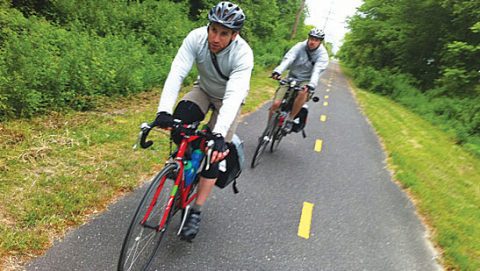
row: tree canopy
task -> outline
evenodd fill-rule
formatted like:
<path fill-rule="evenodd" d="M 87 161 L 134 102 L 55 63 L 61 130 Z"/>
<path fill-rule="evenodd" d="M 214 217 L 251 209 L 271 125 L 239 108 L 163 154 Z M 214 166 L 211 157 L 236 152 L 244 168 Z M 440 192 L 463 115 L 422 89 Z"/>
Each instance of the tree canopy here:
<path fill-rule="evenodd" d="M 480 15 L 480 1 L 427 0 L 423 1 L 407 0 L 365 0 L 355 15 L 350 18 L 348 23 L 351 31 L 346 35 L 344 43 L 339 53 L 341 61 L 351 68 L 356 81 L 360 86 L 392 97 L 414 109 L 433 121 L 455 132 L 460 143 L 474 142 L 480 154 Z"/>

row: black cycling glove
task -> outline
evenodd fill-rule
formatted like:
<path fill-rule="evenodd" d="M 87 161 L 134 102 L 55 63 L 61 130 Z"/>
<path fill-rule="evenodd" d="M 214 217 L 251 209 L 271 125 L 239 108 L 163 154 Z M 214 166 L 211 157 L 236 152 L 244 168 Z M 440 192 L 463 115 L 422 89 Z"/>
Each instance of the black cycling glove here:
<path fill-rule="evenodd" d="M 173 116 L 170 114 L 164 111 L 160 111 L 162 112 L 158 112 L 155 121 L 153 122 L 153 126 L 157 126 L 161 128 L 167 128 L 172 126 L 174 122 Z"/>
<path fill-rule="evenodd" d="M 225 141 L 223 136 L 221 134 L 217 133 L 218 134 L 214 134 L 214 144 L 212 148 L 213 151 L 224 152 L 228 150 L 228 147 Z"/>
<path fill-rule="evenodd" d="M 280 80 L 281 74 L 280 73 L 274 71 L 273 73 L 272 71 L 271 78 L 278 80 L 279 78 Z"/>
<path fill-rule="evenodd" d="M 306 86 L 308 90 L 310 93 L 314 92 L 315 89 L 312 85 L 308 84 Z"/>

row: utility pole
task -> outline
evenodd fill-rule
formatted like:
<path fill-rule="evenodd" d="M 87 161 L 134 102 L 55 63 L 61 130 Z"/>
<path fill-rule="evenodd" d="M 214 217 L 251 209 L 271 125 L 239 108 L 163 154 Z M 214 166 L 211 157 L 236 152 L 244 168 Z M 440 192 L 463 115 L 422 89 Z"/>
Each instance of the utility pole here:
<path fill-rule="evenodd" d="M 302 0 L 300 6 L 300 7 L 296 15 L 295 21 L 293 27 L 291 35 L 291 39 L 293 39 L 294 38 L 296 34 L 299 21 L 302 13 L 304 9 L 305 4 L 305 0 Z"/>
<path fill-rule="evenodd" d="M 326 17 L 324 26 L 322 30 L 325 30 L 327 23 L 330 17 L 331 11 L 332 13 L 333 1 L 331 1 L 329 11 L 327 17 Z"/>

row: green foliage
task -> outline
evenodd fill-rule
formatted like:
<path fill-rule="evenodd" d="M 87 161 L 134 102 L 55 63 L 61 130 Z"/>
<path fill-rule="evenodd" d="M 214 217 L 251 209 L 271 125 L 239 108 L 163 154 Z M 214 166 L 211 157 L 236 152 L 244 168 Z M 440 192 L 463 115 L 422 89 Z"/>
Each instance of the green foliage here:
<path fill-rule="evenodd" d="M 322 45 L 324 45 L 327 51 L 330 58 L 334 56 L 333 49 L 333 43 L 327 42 L 326 42 Z"/>
<path fill-rule="evenodd" d="M 267 40 L 275 37 L 279 34 L 275 32 L 278 30 L 280 12 L 277 5 L 274 1 L 247 1 L 251 3 L 239 3 L 246 14 L 247 18 L 245 29 L 242 30 L 243 33 L 247 33 L 248 36 L 254 36 L 261 40 Z M 241 2 L 247 2 L 246 0 Z M 268 10 L 270 12 L 264 12 Z M 259 17 L 262 20 L 258 20 Z"/>
<path fill-rule="evenodd" d="M 256 65 L 265 66 L 277 65 L 281 60 L 284 54 L 297 42 L 306 38 L 307 34 L 303 32 L 304 25 L 303 20 L 300 20 L 296 37 L 294 40 L 290 40 L 291 33 L 297 11 L 300 6 L 300 0 L 291 1 L 277 0 L 278 1 L 255 0 L 244 0 L 237 1 L 244 11 L 247 17 L 244 28 L 242 30 L 241 35 L 247 40 L 254 51 Z"/>
<path fill-rule="evenodd" d="M 446 92 L 445 88 L 439 88 L 431 91 L 426 94 L 418 90 L 415 86 L 415 79 L 411 76 L 407 74 L 401 74 L 386 70 L 379 71 L 371 67 L 364 67 L 363 69 L 355 71 L 354 81 L 357 86 L 385 95 L 391 96 L 395 100 L 408 107 L 415 112 L 420 114 L 433 123 L 449 131 L 456 135 L 458 143 L 465 144 L 474 144 L 480 136 L 480 97 L 478 96 L 471 98 L 451 97 L 442 93 Z M 476 150 L 477 148 L 471 146 L 470 150 Z M 480 156 L 480 151 L 475 153 Z"/>
<path fill-rule="evenodd" d="M 14 1 L 10 1 L 12 6 L 23 12 L 23 13 L 27 15 L 40 14 L 48 13 L 48 11 L 51 7 L 52 5 L 52 1 L 44 0 L 12 0 Z M 9 0 L 5 0 L 6 3 Z"/>
<path fill-rule="evenodd" d="M 437 81 L 438 85 L 454 91 L 450 93 L 452 96 L 456 94 L 464 97 L 467 96 L 473 96 L 479 93 L 475 91 L 475 87 L 479 85 L 480 79 L 480 74 L 478 70 L 478 65 L 480 65 L 480 42 L 476 45 L 472 45 L 465 42 L 455 41 L 447 44 L 446 49 L 443 53 L 443 57 L 442 60 L 444 64 L 443 67 L 442 76 Z"/>
<path fill-rule="evenodd" d="M 106 97 L 123 96 L 146 90 L 162 84 L 169 70 L 171 61 L 186 34 L 195 27 L 205 25 L 208 10 L 218 2 L 214 0 L 159 0 L 131 1 L 109 0 L 87 1 L 64 0 L 46 1 L 20 0 L 2 3 L 0 13 L 0 121 L 11 118 L 26 117 L 45 113 L 52 110 L 59 111 L 71 109 L 78 110 L 87 110 L 95 108 L 98 102 Z M 301 1 L 240 0 L 236 2 L 244 9 L 247 19 L 241 34 L 250 44 L 254 50 L 256 65 L 269 66 L 277 64 L 284 54 L 295 41 L 289 41 L 291 29 Z M 194 71 L 185 81 L 186 85 L 195 78 Z M 303 23 L 299 23 L 298 29 L 303 30 Z"/>
<path fill-rule="evenodd" d="M 73 0 L 53 1 L 47 10 L 32 10 L 29 5 L 24 8 L 29 13 L 48 13 L 46 17 L 31 15 L 27 18 L 15 9 L 0 9 L 0 24 L 2 28 L 0 38 L 0 120 L 15 117 L 27 117 L 53 110 L 59 111 L 68 108 L 79 110 L 85 110 L 94 108 L 99 97 L 124 96 L 151 88 L 162 83 L 166 76 L 176 50 L 184 36 L 191 28 L 184 13 L 184 6 L 166 2 L 149 1 L 142 5 L 127 5 L 123 2 L 98 1 L 76 6 Z"/>
<path fill-rule="evenodd" d="M 405 74 L 399 74 L 394 72 L 387 69 L 383 70 L 376 70 L 375 68 L 367 66 L 360 70 L 355 71 L 355 82 L 359 87 L 367 89 L 386 95 L 399 96 L 399 93 L 403 91 L 409 91 L 411 87 L 415 81 L 415 79 Z"/>
<path fill-rule="evenodd" d="M 274 40 L 270 41 L 264 41 L 261 46 L 253 47 L 255 58 L 255 63 L 261 66 L 265 66 L 267 67 L 277 65 L 280 63 L 284 55 L 297 41 L 287 40 Z"/>
<path fill-rule="evenodd" d="M 424 1 L 405 0 L 397 1 L 367 0 L 349 22 L 350 33 L 345 37 L 345 41 L 338 55 L 343 63 L 350 67 L 355 81 L 360 87 L 389 96 L 421 114 L 427 119 L 449 131 L 454 131 L 458 143 L 475 145 L 480 134 L 478 121 L 480 114 L 478 109 L 480 89 L 480 27 L 480 1 L 455 1 L 451 0 L 437 1 L 432 0 Z M 471 146 L 471 150 L 480 149 Z"/>
<path fill-rule="evenodd" d="M 479 35 L 475 31 L 474 25 L 480 21 L 480 15 L 477 11 L 480 7 L 478 3 L 474 4 L 470 1 L 428 1 L 415 1 L 411 0 L 395 1 L 368 0 L 362 5 L 357 14 L 350 19 L 349 24 L 351 32 L 346 38 L 342 51 L 343 60 L 351 66 L 370 66 L 376 69 L 393 68 L 397 69 L 402 73 L 409 73 L 418 80 L 418 86 L 424 89 L 432 88 L 434 84 L 448 81 L 448 79 L 437 81 L 445 68 L 461 67 L 466 69 L 466 73 L 472 76 L 471 69 L 480 65 L 480 60 L 478 47 L 479 43 Z M 458 41 L 463 43 L 460 57 Z M 470 84 L 469 89 L 475 88 Z"/>

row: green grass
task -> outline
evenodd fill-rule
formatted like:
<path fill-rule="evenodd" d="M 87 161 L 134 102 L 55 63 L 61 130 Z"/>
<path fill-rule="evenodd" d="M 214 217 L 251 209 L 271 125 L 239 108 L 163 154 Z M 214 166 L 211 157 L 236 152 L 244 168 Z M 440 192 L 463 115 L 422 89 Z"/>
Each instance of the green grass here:
<path fill-rule="evenodd" d="M 455 144 L 453 137 L 389 99 L 385 97 L 363 91 L 356 91 L 358 99 L 365 113 L 371 121 L 377 132 L 382 139 L 387 153 L 390 167 L 394 170 L 394 177 L 413 197 L 420 213 L 426 220 L 433 231 L 433 240 L 442 252 L 445 266 L 450 269 L 461 270 L 480 270 L 480 160 L 469 152 Z"/>
<path fill-rule="evenodd" d="M 161 168 L 167 156 L 169 147 L 167 134 L 152 132 L 151 137 L 155 143 L 150 149 L 134 151 L 131 146 L 135 143 L 141 122 L 153 120 L 157 108 L 160 90 L 155 90 L 104 105 L 103 110 L 83 113 L 75 112 L 56 114 L 30 120 L 19 120 L 0 123 L 0 270 L 14 269 L 15 262 L 21 262 L 34 255 L 39 255 L 52 244 L 54 238 L 62 236 L 68 228 L 82 224 L 88 220 L 89 215 L 103 210 L 118 197 L 133 189 Z M 243 109 L 243 113 L 250 112 L 272 97 L 276 83 L 268 78 L 268 73 L 264 71 L 255 73 L 249 96 Z"/>
<path fill-rule="evenodd" d="M 242 109 L 242 112 L 251 112 L 258 108 L 258 106 L 269 100 L 273 98 L 274 91 L 277 86 L 277 82 L 269 78 L 270 74 L 264 71 L 255 72 L 251 81 L 251 89 L 247 98 L 245 104 Z"/>

